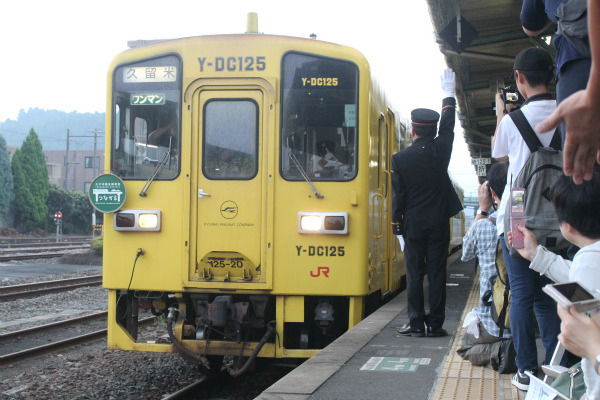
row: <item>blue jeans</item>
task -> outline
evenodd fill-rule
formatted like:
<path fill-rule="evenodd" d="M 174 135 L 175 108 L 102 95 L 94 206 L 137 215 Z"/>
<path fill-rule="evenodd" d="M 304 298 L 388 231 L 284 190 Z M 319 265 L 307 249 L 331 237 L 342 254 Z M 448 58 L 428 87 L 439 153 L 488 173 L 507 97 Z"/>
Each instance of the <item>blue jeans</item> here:
<path fill-rule="evenodd" d="M 529 269 L 530 262 L 521 258 L 517 259 L 511 258 L 503 234 L 500 237 L 509 280 L 511 294 L 510 307 L 510 322 L 516 354 L 516 363 L 519 370 L 538 370 L 535 324 L 533 316 L 535 315 L 541 335 L 543 345 L 546 351 L 544 364 L 549 364 L 557 343 L 557 337 L 560 332 L 560 319 L 557 313 L 556 302 L 542 291 L 542 287 L 553 281 L 544 276 L 540 276 L 538 272 Z"/>

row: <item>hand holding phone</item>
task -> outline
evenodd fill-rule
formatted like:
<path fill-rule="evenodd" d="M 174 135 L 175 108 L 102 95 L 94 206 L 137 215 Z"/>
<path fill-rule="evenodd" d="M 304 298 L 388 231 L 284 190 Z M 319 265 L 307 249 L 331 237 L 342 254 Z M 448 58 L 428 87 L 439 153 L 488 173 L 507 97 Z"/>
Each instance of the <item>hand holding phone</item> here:
<path fill-rule="evenodd" d="M 512 246 L 516 249 L 520 249 L 524 248 L 524 234 L 519 229 L 520 226 L 525 226 L 524 201 L 525 189 L 516 187 L 511 189 L 511 196 L 510 200 L 511 204 L 510 213 L 510 221 L 512 241 Z"/>

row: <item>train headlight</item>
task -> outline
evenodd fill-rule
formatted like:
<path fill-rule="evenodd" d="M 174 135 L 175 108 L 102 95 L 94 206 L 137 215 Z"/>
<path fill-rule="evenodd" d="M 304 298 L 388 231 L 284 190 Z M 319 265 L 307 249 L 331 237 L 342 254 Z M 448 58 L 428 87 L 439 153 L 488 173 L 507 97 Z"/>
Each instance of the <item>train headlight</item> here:
<path fill-rule="evenodd" d="M 114 230 L 119 231 L 161 231 L 161 210 L 122 210 L 115 213 L 113 222 Z"/>
<path fill-rule="evenodd" d="M 298 212 L 298 232 L 304 234 L 316 233 L 323 234 L 348 234 L 348 213 L 324 212 Z"/>
<path fill-rule="evenodd" d="M 153 229 L 157 227 L 158 225 L 158 216 L 157 214 L 153 214 L 143 213 L 145 214 L 140 214 L 138 218 L 138 224 L 140 228 L 147 229 Z"/>
<path fill-rule="evenodd" d="M 303 231 L 312 231 L 312 232 L 321 230 L 322 226 L 321 217 L 317 215 L 305 215 L 300 218 L 300 230 Z"/>

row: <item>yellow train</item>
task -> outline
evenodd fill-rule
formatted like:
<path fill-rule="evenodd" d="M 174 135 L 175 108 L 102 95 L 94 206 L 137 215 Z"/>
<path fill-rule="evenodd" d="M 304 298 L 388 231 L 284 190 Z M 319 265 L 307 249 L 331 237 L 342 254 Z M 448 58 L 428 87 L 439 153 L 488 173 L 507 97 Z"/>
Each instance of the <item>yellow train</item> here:
<path fill-rule="evenodd" d="M 374 80 L 365 56 L 351 48 L 318 40 L 256 34 L 193 37 L 159 42 L 125 51 L 114 59 L 109 70 L 106 130 L 106 170 L 123 180 L 127 196 L 120 211 L 104 214 L 104 287 L 109 290 L 108 348 L 160 352 L 181 352 L 206 364 L 206 360 L 221 360 L 223 356 L 289 358 L 308 358 L 363 319 L 386 298 L 402 288 L 405 273 L 403 256 L 390 229 L 391 190 L 390 156 L 408 143 L 408 136 Z M 141 307 L 166 316 L 168 339 L 138 339 L 138 312 Z"/>

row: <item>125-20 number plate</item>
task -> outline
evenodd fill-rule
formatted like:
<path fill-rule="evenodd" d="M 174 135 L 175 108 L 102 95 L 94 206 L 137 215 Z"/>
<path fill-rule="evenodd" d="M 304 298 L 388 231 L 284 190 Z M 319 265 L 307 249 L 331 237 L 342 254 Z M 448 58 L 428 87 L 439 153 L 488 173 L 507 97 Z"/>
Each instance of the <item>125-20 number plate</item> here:
<path fill-rule="evenodd" d="M 209 264 L 211 268 L 244 268 L 244 262 L 243 258 L 223 258 L 209 257 L 205 262 Z"/>

